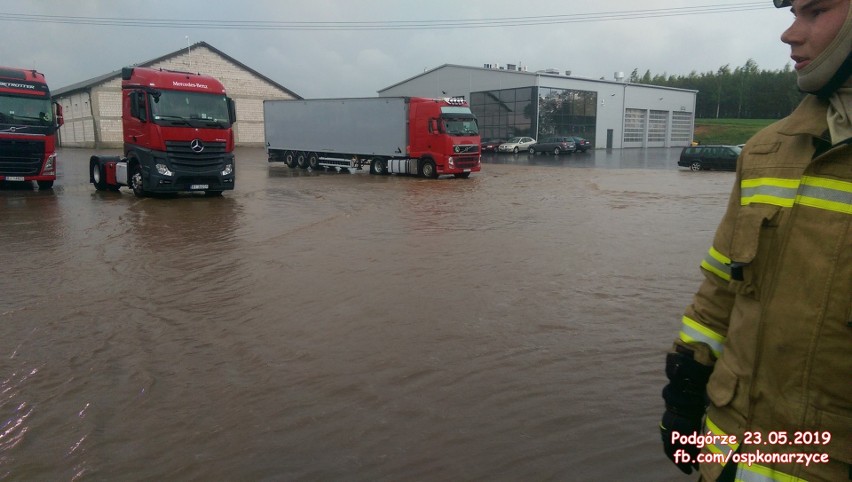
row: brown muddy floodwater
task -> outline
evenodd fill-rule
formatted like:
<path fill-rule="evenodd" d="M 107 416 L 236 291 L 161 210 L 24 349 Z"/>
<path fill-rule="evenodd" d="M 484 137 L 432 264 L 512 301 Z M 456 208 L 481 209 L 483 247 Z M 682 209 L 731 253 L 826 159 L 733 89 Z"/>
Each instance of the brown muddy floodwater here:
<path fill-rule="evenodd" d="M 664 149 L 623 161 L 605 153 L 550 158 L 493 158 L 469 179 L 437 179 L 292 170 L 282 165 L 268 166 L 263 149 L 239 149 L 236 190 L 216 199 L 193 195 L 138 199 L 124 187 L 120 193 L 96 192 L 87 179 L 88 150 L 60 150 L 61 176 L 52 192 L 4 188 L 0 197 L 0 480 L 362 480 L 367 481 L 686 480 L 662 453 L 658 429 L 666 352 L 679 329 L 680 315 L 701 278 L 698 265 L 710 243 L 734 178 L 732 173 L 678 171 Z"/>

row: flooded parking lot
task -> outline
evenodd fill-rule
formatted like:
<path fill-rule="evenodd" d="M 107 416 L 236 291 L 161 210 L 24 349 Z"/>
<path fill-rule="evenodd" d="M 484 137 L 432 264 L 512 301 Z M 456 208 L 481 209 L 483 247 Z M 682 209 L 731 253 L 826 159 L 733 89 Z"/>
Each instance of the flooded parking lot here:
<path fill-rule="evenodd" d="M 88 182 L 86 150 L 60 150 L 60 176 L 53 191 L 9 189 L 0 190 L 0 420 L 0 479 L 21 480 L 625 480 L 683 480 L 663 454 L 658 432 L 665 353 L 678 331 L 681 313 L 701 279 L 698 267 L 723 211 L 734 173 L 681 171 L 675 165 L 678 149 L 599 151 L 569 156 L 491 156 L 469 180 L 302 171 L 267 163 L 263 149 L 237 149 L 237 189 L 217 199 L 194 195 L 137 199 L 129 192 L 96 192 Z"/>

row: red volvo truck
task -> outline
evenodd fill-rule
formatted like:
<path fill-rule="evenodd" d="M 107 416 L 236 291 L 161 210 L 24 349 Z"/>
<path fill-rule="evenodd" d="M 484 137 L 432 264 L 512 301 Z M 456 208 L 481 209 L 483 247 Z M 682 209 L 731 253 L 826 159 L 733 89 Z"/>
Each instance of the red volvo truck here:
<path fill-rule="evenodd" d="M 36 181 L 40 189 L 51 189 L 54 183 L 57 171 L 56 140 L 57 129 L 63 124 L 62 110 L 60 106 L 52 101 L 48 87 L 43 74 L 34 70 L 0 67 L 0 181 L 30 182 Z"/>
<path fill-rule="evenodd" d="M 445 174 L 465 178 L 481 169 L 480 140 L 477 121 L 465 99 L 438 99 L 407 97 L 365 98 L 300 100 L 268 100 L 264 102 L 265 139 L 269 162 L 284 162 L 292 168 L 315 169 L 323 168 L 360 169 L 367 164 L 372 175 L 393 173 L 419 175 L 432 179 Z"/>
<path fill-rule="evenodd" d="M 156 69 L 134 67 L 122 69 L 122 121 L 125 156 L 91 156 L 89 166 L 90 180 L 97 190 L 117 190 L 122 186 L 129 186 L 137 197 L 142 197 L 150 193 L 170 193 L 192 191 L 201 191 L 208 195 L 221 195 L 222 191 L 234 189 L 235 178 L 234 141 L 233 127 L 236 117 L 234 102 L 227 96 L 223 85 L 213 77 L 197 74 Z"/>

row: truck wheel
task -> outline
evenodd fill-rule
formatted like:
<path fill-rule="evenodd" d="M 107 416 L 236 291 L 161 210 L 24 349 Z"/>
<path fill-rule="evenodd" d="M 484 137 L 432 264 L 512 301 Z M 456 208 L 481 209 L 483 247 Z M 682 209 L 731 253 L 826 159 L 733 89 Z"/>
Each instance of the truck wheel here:
<path fill-rule="evenodd" d="M 422 176 L 426 178 L 437 178 L 437 172 L 436 167 L 434 162 L 430 160 L 426 160 L 422 162 L 421 171 Z"/>
<path fill-rule="evenodd" d="M 306 153 L 302 152 L 300 152 L 296 154 L 296 161 L 298 166 L 303 169 L 307 169 L 309 167 L 306 155 Z"/>
<path fill-rule="evenodd" d="M 107 189 L 107 185 L 105 177 L 105 173 L 103 167 L 100 163 L 101 162 L 93 161 L 90 164 L 90 170 L 92 182 L 94 186 L 97 191 L 103 191 Z"/>
<path fill-rule="evenodd" d="M 288 167 L 293 168 L 297 167 L 297 164 L 295 155 L 292 151 L 288 151 L 285 153 L 284 160 L 285 162 Z"/>
<path fill-rule="evenodd" d="M 133 192 L 136 197 L 145 197 L 145 192 L 143 184 L 143 179 L 142 175 L 141 168 L 138 164 L 133 164 L 130 175 L 130 186 Z"/>
<path fill-rule="evenodd" d="M 377 175 L 382 175 L 386 173 L 385 161 L 381 159 L 373 159 L 370 165 L 370 173 Z"/>
<path fill-rule="evenodd" d="M 310 153 L 308 156 L 308 163 L 309 167 L 313 170 L 319 170 L 321 166 L 320 167 L 318 155 L 315 153 Z"/>
<path fill-rule="evenodd" d="M 39 190 L 47 190 L 52 189 L 54 182 L 55 181 L 49 180 L 45 181 L 37 181 L 37 184 L 39 188 Z"/>

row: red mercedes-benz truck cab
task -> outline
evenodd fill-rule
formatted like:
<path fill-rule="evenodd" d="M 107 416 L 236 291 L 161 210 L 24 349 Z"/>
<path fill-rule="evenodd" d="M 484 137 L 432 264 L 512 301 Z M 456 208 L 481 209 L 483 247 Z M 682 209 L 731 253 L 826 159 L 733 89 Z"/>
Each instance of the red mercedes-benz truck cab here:
<path fill-rule="evenodd" d="M 199 191 L 215 195 L 234 188 L 235 172 L 233 124 L 236 120 L 234 101 L 227 96 L 223 84 L 211 76 L 181 72 L 144 68 L 124 68 L 122 72 L 122 118 L 125 158 L 113 165 L 109 159 L 102 160 L 103 169 L 92 173 L 93 181 L 102 174 L 101 186 L 129 185 L 135 194 Z"/>
<path fill-rule="evenodd" d="M 63 120 L 61 107 L 52 101 L 44 75 L 34 70 L 0 67 L 0 181 L 32 182 L 36 181 L 40 189 L 51 189 L 57 174 L 56 147 L 56 133 Z"/>

